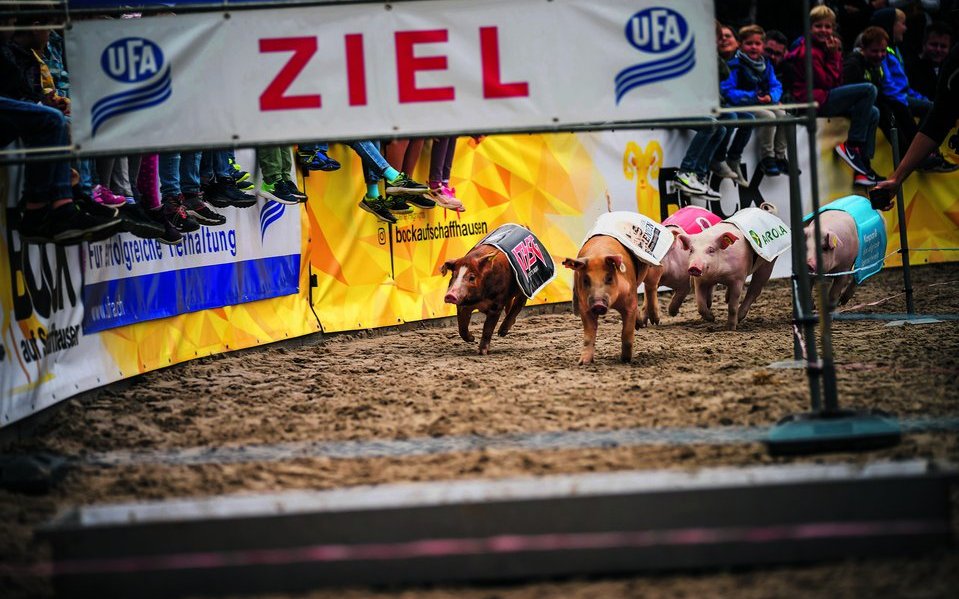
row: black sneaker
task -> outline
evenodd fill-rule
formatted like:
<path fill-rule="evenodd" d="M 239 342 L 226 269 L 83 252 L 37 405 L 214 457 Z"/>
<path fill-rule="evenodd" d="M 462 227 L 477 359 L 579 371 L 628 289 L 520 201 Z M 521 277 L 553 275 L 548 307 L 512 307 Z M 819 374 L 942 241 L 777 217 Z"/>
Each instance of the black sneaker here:
<path fill-rule="evenodd" d="M 386 194 L 424 194 L 429 192 L 428 186 L 410 179 L 405 173 L 400 173 L 396 180 L 387 183 L 386 188 Z"/>
<path fill-rule="evenodd" d="M 389 223 L 394 224 L 398 221 L 393 215 L 382 198 L 371 198 L 364 196 L 359 205 L 360 208 L 372 214 L 382 221 Z"/>
<path fill-rule="evenodd" d="M 210 209 L 203 200 L 201 194 L 182 194 L 182 203 L 188 216 L 192 218 L 200 224 L 210 226 L 216 226 L 224 224 L 227 219 L 222 215 Z"/>
<path fill-rule="evenodd" d="M 121 222 L 120 216 L 108 217 L 95 216 L 84 212 L 75 204 L 71 202 L 49 211 L 49 231 L 57 245 L 69 245 L 91 240 L 95 235 L 97 239 L 103 239 L 115 233 Z"/>
<path fill-rule="evenodd" d="M 310 151 L 302 150 L 297 152 L 297 162 L 305 169 L 309 171 L 334 171 L 342 167 L 339 162 L 320 151 Z"/>
<path fill-rule="evenodd" d="M 163 198 L 162 203 L 160 208 L 167 219 L 175 229 L 182 233 L 197 231 L 200 227 L 199 223 L 188 215 L 182 202 L 184 196 L 181 194 L 175 198 L 170 196 Z"/>
<path fill-rule="evenodd" d="M 388 195 L 385 201 L 387 207 L 390 212 L 394 214 L 413 214 L 413 209 L 404 199 L 409 196 L 393 195 Z"/>
<path fill-rule="evenodd" d="M 218 208 L 235 207 L 242 208 L 246 208 L 254 206 L 257 200 L 255 195 L 245 193 L 238 188 L 234 180 L 228 177 L 220 177 L 208 183 L 203 189 L 204 198 L 206 202 Z"/>
<path fill-rule="evenodd" d="M 273 183 L 268 183 L 264 181 L 257 192 L 257 195 L 268 201 L 274 201 L 282 204 L 293 205 L 300 203 L 300 198 L 293 195 L 285 185 L 284 181 L 280 180 Z"/>
<path fill-rule="evenodd" d="M 82 210 L 88 214 L 100 217 L 117 217 L 119 208 L 106 205 L 96 201 L 91 197 L 83 192 L 79 186 L 73 188 L 73 194 L 74 203 Z"/>
<path fill-rule="evenodd" d="M 304 202 L 308 199 L 307 194 L 302 191 L 298 189 L 294 182 L 290 180 L 284 180 L 280 182 L 283 186 L 284 190 L 293 196 L 297 198 L 300 202 Z"/>
<path fill-rule="evenodd" d="M 761 159 L 760 163 L 760 167 L 765 176 L 778 176 L 782 174 L 782 172 L 776 159 L 770 155 Z"/>
<path fill-rule="evenodd" d="M 180 243 L 182 239 L 182 235 L 173 225 L 163 212 L 163 206 L 144 211 L 148 217 L 163 228 L 163 234 L 156 239 L 164 244 L 173 245 Z"/>
<path fill-rule="evenodd" d="M 436 206 L 436 202 L 428 196 L 424 195 L 408 194 L 410 195 L 403 195 L 397 196 L 406 203 L 414 207 L 425 210 L 434 208 Z"/>
<path fill-rule="evenodd" d="M 20 221 L 17 227 L 21 240 L 27 243 L 53 243 L 54 241 L 49 225 L 49 218 L 50 210 L 47 208 L 24 210 L 21 216 Z"/>
<path fill-rule="evenodd" d="M 162 237 L 165 231 L 165 227 L 153 220 L 142 208 L 139 204 L 129 202 L 119 207 L 119 214 L 122 222 L 120 230 L 128 232 L 137 237 L 147 239 L 156 239 Z"/>

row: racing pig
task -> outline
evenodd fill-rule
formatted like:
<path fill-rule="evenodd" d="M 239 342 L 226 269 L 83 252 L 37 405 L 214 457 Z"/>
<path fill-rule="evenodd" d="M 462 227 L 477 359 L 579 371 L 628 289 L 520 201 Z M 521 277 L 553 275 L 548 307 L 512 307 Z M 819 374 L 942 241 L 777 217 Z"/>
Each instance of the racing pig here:
<path fill-rule="evenodd" d="M 675 239 L 659 266 L 650 265 L 644 280 L 644 300 L 639 322 L 641 327 L 650 322 L 658 326 L 660 319 L 657 289 L 662 284 L 674 291 L 668 309 L 669 316 L 676 316 L 690 289 L 690 276 L 688 270 L 689 253 L 681 249 L 679 241 Z M 721 221 L 720 217 L 703 208 L 695 206 L 685 206 L 662 222 L 676 238 L 681 232 L 691 235 L 697 234 Z"/>
<path fill-rule="evenodd" d="M 584 343 L 579 365 L 589 364 L 593 361 L 598 319 L 612 308 L 620 312 L 622 318 L 621 359 L 624 363 L 632 360 L 634 334 L 638 324 L 638 309 L 637 282 L 645 277 L 649 265 L 636 259 L 618 240 L 606 235 L 595 235 L 586 241 L 580 250 L 576 259 L 566 258 L 562 264 L 574 271 L 573 311 L 581 317 L 584 329 Z"/>
<path fill-rule="evenodd" d="M 771 274 L 775 263 L 775 257 L 771 262 L 761 258 L 747 240 L 739 226 L 725 220 L 693 236 L 682 233 L 677 236 L 681 248 L 688 253 L 688 273 L 692 277 L 698 311 L 705 321 L 714 322 L 711 307 L 714 287 L 718 282 L 726 286 L 727 326 L 728 330 L 736 330 L 738 323 L 745 319 L 751 305 L 760 294 Z M 751 274 L 752 280 L 748 290 L 740 303 L 746 278 Z M 776 209 L 771 204 L 763 203 L 762 209 L 775 215 Z M 736 214 L 751 210 L 759 210 L 754 208 L 747 208 Z M 788 237 L 788 231 L 783 224 L 782 229 Z"/>
<path fill-rule="evenodd" d="M 506 256 L 492 245 L 479 244 L 459 259 L 446 261 L 441 268 L 441 274 L 453 273 L 444 299 L 446 303 L 457 305 L 457 315 L 459 334 L 465 342 L 474 342 L 474 336 L 468 331 L 472 312 L 477 311 L 487 314 L 479 347 L 479 354 L 487 355 L 494 330 L 503 310 L 506 309 L 506 316 L 498 332 L 501 337 L 507 334 L 527 300 L 516 281 Z"/>

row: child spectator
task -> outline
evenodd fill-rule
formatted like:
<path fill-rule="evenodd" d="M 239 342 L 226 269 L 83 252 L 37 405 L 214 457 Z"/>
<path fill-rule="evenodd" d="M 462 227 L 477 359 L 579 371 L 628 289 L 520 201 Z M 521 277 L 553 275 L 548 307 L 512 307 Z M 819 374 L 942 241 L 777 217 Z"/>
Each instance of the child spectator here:
<path fill-rule="evenodd" d="M 911 109 L 916 116 L 923 116 L 931 108 L 932 102 L 925 96 L 910 87 L 899 46 L 907 29 L 905 13 L 898 9 L 886 8 L 875 12 L 870 24 L 883 28 L 889 37 L 890 42 L 883 65 L 886 73 L 880 92 L 891 101 L 904 105 Z"/>
<path fill-rule="evenodd" d="M 917 59 L 907 62 L 907 70 L 911 87 L 927 98 L 932 98 L 936 92 L 940 68 L 947 55 L 952 44 L 953 34 L 952 28 L 942 22 L 934 22 L 926 28 L 920 55 Z"/>
<path fill-rule="evenodd" d="M 324 142 L 309 144 L 302 144 L 297 147 L 297 163 L 307 171 L 326 171 L 328 172 L 337 170 L 342 167 L 339 162 L 327 155 L 328 151 L 328 144 Z"/>
<path fill-rule="evenodd" d="M 777 30 L 771 30 L 766 32 L 766 40 L 764 50 L 764 54 L 774 68 L 775 75 L 780 82 L 782 89 L 781 103 L 791 103 L 793 100 L 791 94 L 791 82 L 788 77 L 790 70 L 785 68 L 785 57 L 788 45 L 788 41 L 785 35 L 781 32 Z"/>
<path fill-rule="evenodd" d="M 424 195 L 429 191 L 427 186 L 413 180 L 404 173 L 393 168 L 382 155 L 374 142 L 368 140 L 349 142 L 350 147 L 360 156 L 367 190 L 358 207 L 377 217 L 380 221 L 395 224 L 397 220 L 394 214 L 408 214 L 412 212 L 411 204 L 422 209 L 429 209 L 435 207 L 435 202 Z M 388 199 L 380 197 L 379 183 L 381 179 L 386 181 L 385 191 Z"/>
<path fill-rule="evenodd" d="M 426 140 L 423 138 L 405 138 L 384 142 L 383 155 L 388 163 L 400 166 L 401 172 L 413 174 Z"/>
<path fill-rule="evenodd" d="M 748 112 L 761 119 L 773 119 L 787 115 L 784 110 L 771 107 L 780 102 L 782 91 L 781 85 L 775 75 L 773 65 L 764 57 L 765 31 L 759 25 L 749 25 L 739 30 L 740 48 L 728 63 L 730 74 L 720 85 L 722 95 L 730 106 L 770 105 L 769 110 L 752 109 Z M 770 126 L 759 128 L 760 167 L 765 175 L 778 177 L 782 172 L 780 165 L 786 165 L 786 151 L 785 128 Z"/>
<path fill-rule="evenodd" d="M 457 137 L 434 138 L 432 147 L 428 183 L 431 197 L 443 208 L 461 212 L 465 211 L 463 204 L 455 195 L 455 189 L 449 186 L 452 164 L 454 156 Z"/>
<path fill-rule="evenodd" d="M 807 48 L 804 38 L 788 53 L 786 59 L 792 72 L 792 95 L 799 102 L 814 101 L 818 103 L 818 114 L 825 117 L 846 116 L 851 122 L 847 140 L 835 147 L 836 154 L 855 171 L 855 183 L 863 185 L 873 185 L 882 179 L 871 167 L 870 161 L 875 149 L 875 132 L 879 118 L 879 111 L 875 106 L 876 88 L 868 83 L 842 85 L 842 69 L 841 42 L 834 33 L 835 15 L 827 6 L 819 5 L 810 10 L 812 48 Z M 811 54 L 813 78 L 812 83 L 812 98 L 808 98 L 805 65 L 807 51 Z"/>

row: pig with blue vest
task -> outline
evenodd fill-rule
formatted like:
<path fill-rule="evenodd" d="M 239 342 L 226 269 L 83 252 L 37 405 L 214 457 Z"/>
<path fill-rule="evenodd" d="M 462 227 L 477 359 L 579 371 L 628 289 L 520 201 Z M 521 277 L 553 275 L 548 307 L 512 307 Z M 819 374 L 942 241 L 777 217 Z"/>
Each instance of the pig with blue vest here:
<path fill-rule="evenodd" d="M 887 241 L 885 222 L 880 212 L 872 208 L 869 198 L 851 195 L 836 200 L 822 207 L 819 214 L 821 233 L 822 265 L 817 264 L 813 214 L 804 217 L 807 267 L 811 274 L 823 273 L 830 276 L 828 299 L 830 310 L 847 303 L 853 296 L 858 285 L 866 279 L 881 270 L 883 266 Z"/>

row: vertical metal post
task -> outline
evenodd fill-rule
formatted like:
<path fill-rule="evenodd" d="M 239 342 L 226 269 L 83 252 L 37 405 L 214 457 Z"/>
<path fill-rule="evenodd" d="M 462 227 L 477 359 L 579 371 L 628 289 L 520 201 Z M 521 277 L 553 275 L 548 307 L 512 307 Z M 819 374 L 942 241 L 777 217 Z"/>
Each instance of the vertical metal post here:
<path fill-rule="evenodd" d="M 786 131 L 787 150 L 789 158 L 790 217 L 792 236 L 792 257 L 793 275 L 797 288 L 794 294 L 794 320 L 803 332 L 807 348 L 807 359 L 806 370 L 810 388 L 811 406 L 813 411 L 819 411 L 821 407 L 820 370 L 817 357 L 816 342 L 809 276 L 806 261 L 806 248 L 804 230 L 802 225 L 803 219 L 802 203 L 798 169 L 798 153 L 795 124 L 788 124 Z M 801 359 L 801 348 L 794 334 L 794 349 L 796 360 Z"/>
<path fill-rule="evenodd" d="M 822 347 L 822 376 L 825 411 L 838 411 L 838 404 L 835 372 L 831 339 L 831 317 L 828 301 L 828 292 L 824 275 L 821 269 L 817 269 L 817 282 L 819 289 L 820 332 Z M 816 141 L 816 109 L 810 106 L 806 111 L 810 161 L 810 173 L 811 195 L 817 265 L 822 263 L 821 229 L 819 215 L 820 204 L 818 183 L 818 145 Z M 803 8 L 804 41 L 806 45 L 805 64 L 807 99 L 811 101 L 813 94 L 812 44 L 810 18 L 810 0 L 803 0 Z"/>
<path fill-rule="evenodd" d="M 901 185 L 897 192 L 897 208 L 899 228 L 903 274 L 904 290 L 906 297 L 907 313 L 914 314 L 915 310 L 910 268 L 910 256 L 907 232 L 907 225 L 902 187 Z M 898 167 L 900 160 L 900 151 L 898 141 L 898 130 L 894 127 L 890 130 L 893 164 L 894 169 Z"/>

